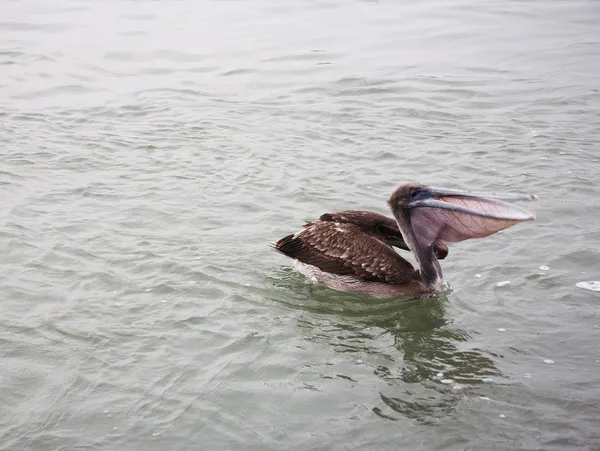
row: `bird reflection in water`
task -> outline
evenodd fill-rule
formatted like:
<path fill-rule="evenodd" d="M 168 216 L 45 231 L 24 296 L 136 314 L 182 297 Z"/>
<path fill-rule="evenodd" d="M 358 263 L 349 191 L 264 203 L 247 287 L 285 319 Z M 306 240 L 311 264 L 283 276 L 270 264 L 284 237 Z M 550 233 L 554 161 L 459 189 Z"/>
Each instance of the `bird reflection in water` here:
<path fill-rule="evenodd" d="M 323 287 L 305 285 L 301 277 L 290 269 L 280 271 L 273 283 L 285 289 L 285 295 L 276 301 L 308 313 L 298 319 L 297 323 L 306 341 L 329 344 L 335 352 L 349 354 L 355 359 L 365 359 L 365 364 L 370 365 L 369 359 L 374 356 L 373 373 L 382 382 L 379 393 L 382 404 L 372 408 L 373 412 L 384 418 L 395 419 L 394 415 L 400 414 L 423 423 L 429 423 L 452 412 L 463 397 L 472 394 L 476 387 L 491 377 L 501 376 L 492 359 L 479 349 L 469 348 L 470 332 L 454 326 L 446 314 L 447 300 L 451 294 L 446 291 L 419 300 L 374 300 L 370 298 L 339 293 Z M 290 299 L 290 291 L 297 294 Z M 348 375 L 351 381 L 354 375 Z"/>

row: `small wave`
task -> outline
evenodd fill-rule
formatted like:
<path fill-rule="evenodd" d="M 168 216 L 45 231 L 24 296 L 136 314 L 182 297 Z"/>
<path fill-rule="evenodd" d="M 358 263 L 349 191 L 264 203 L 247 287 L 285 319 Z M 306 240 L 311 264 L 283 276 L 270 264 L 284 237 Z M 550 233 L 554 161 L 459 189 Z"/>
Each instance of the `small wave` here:
<path fill-rule="evenodd" d="M 580 288 L 596 292 L 600 292 L 600 281 L 583 281 L 575 283 L 578 288 Z"/>

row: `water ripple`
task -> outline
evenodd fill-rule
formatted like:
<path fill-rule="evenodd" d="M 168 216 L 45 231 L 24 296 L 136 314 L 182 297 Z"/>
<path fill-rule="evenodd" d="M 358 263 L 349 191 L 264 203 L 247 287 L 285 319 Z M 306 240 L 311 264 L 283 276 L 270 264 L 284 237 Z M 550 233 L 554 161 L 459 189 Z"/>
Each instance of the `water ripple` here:
<path fill-rule="evenodd" d="M 5 367 L 0 385 L 0 437 L 6 449 L 160 449 L 197 447 L 200 435 L 205 448 L 298 449 L 353 447 L 363 449 L 419 448 L 426 433 L 431 448 L 586 448 L 597 443 L 598 406 L 588 400 L 597 395 L 598 335 L 597 295 L 575 284 L 599 279 L 597 200 L 599 96 L 597 10 L 590 2 L 559 3 L 387 2 L 212 2 L 208 8 L 192 2 L 123 2 L 119 5 L 65 0 L 55 4 L 31 0 L 7 3 L 0 27 L 1 102 L 0 239 L 0 353 Z M 450 289 L 425 300 L 375 301 L 310 285 L 267 245 L 327 211 L 357 208 L 388 214 L 386 198 L 399 183 L 410 180 L 459 188 L 538 192 L 537 222 L 478 241 L 457 244 L 443 266 Z M 498 281 L 513 282 L 499 290 Z"/>

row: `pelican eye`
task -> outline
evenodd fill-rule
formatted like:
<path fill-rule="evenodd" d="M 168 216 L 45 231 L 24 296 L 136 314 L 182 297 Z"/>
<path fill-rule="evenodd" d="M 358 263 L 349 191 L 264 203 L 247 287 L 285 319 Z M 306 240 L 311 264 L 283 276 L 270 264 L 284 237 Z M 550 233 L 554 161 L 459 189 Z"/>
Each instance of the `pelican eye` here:
<path fill-rule="evenodd" d="M 408 192 L 408 195 L 410 199 L 414 199 L 416 197 L 419 192 L 420 191 L 416 188 L 410 188 Z"/>

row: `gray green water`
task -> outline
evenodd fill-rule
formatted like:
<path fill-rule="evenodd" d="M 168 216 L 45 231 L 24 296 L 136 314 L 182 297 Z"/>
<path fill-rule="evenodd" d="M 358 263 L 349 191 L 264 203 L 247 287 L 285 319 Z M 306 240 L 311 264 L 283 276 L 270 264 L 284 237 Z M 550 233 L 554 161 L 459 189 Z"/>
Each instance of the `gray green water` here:
<path fill-rule="evenodd" d="M 540 450 L 600 449 L 600 293 L 578 288 L 575 283 L 600 279 L 600 4 L 595 1 L 341 1 L 337 0 L 171 1 L 5 0 L 0 11 L 0 450 L 460 450 L 517 449 Z M 437 297 L 418 301 L 375 301 L 308 286 L 268 244 L 324 212 L 355 208 L 386 212 L 386 198 L 398 184 L 413 180 L 446 187 L 535 192 L 543 199 L 531 206 L 539 218 L 489 238 L 455 245 L 443 265 L 449 288 Z"/>

